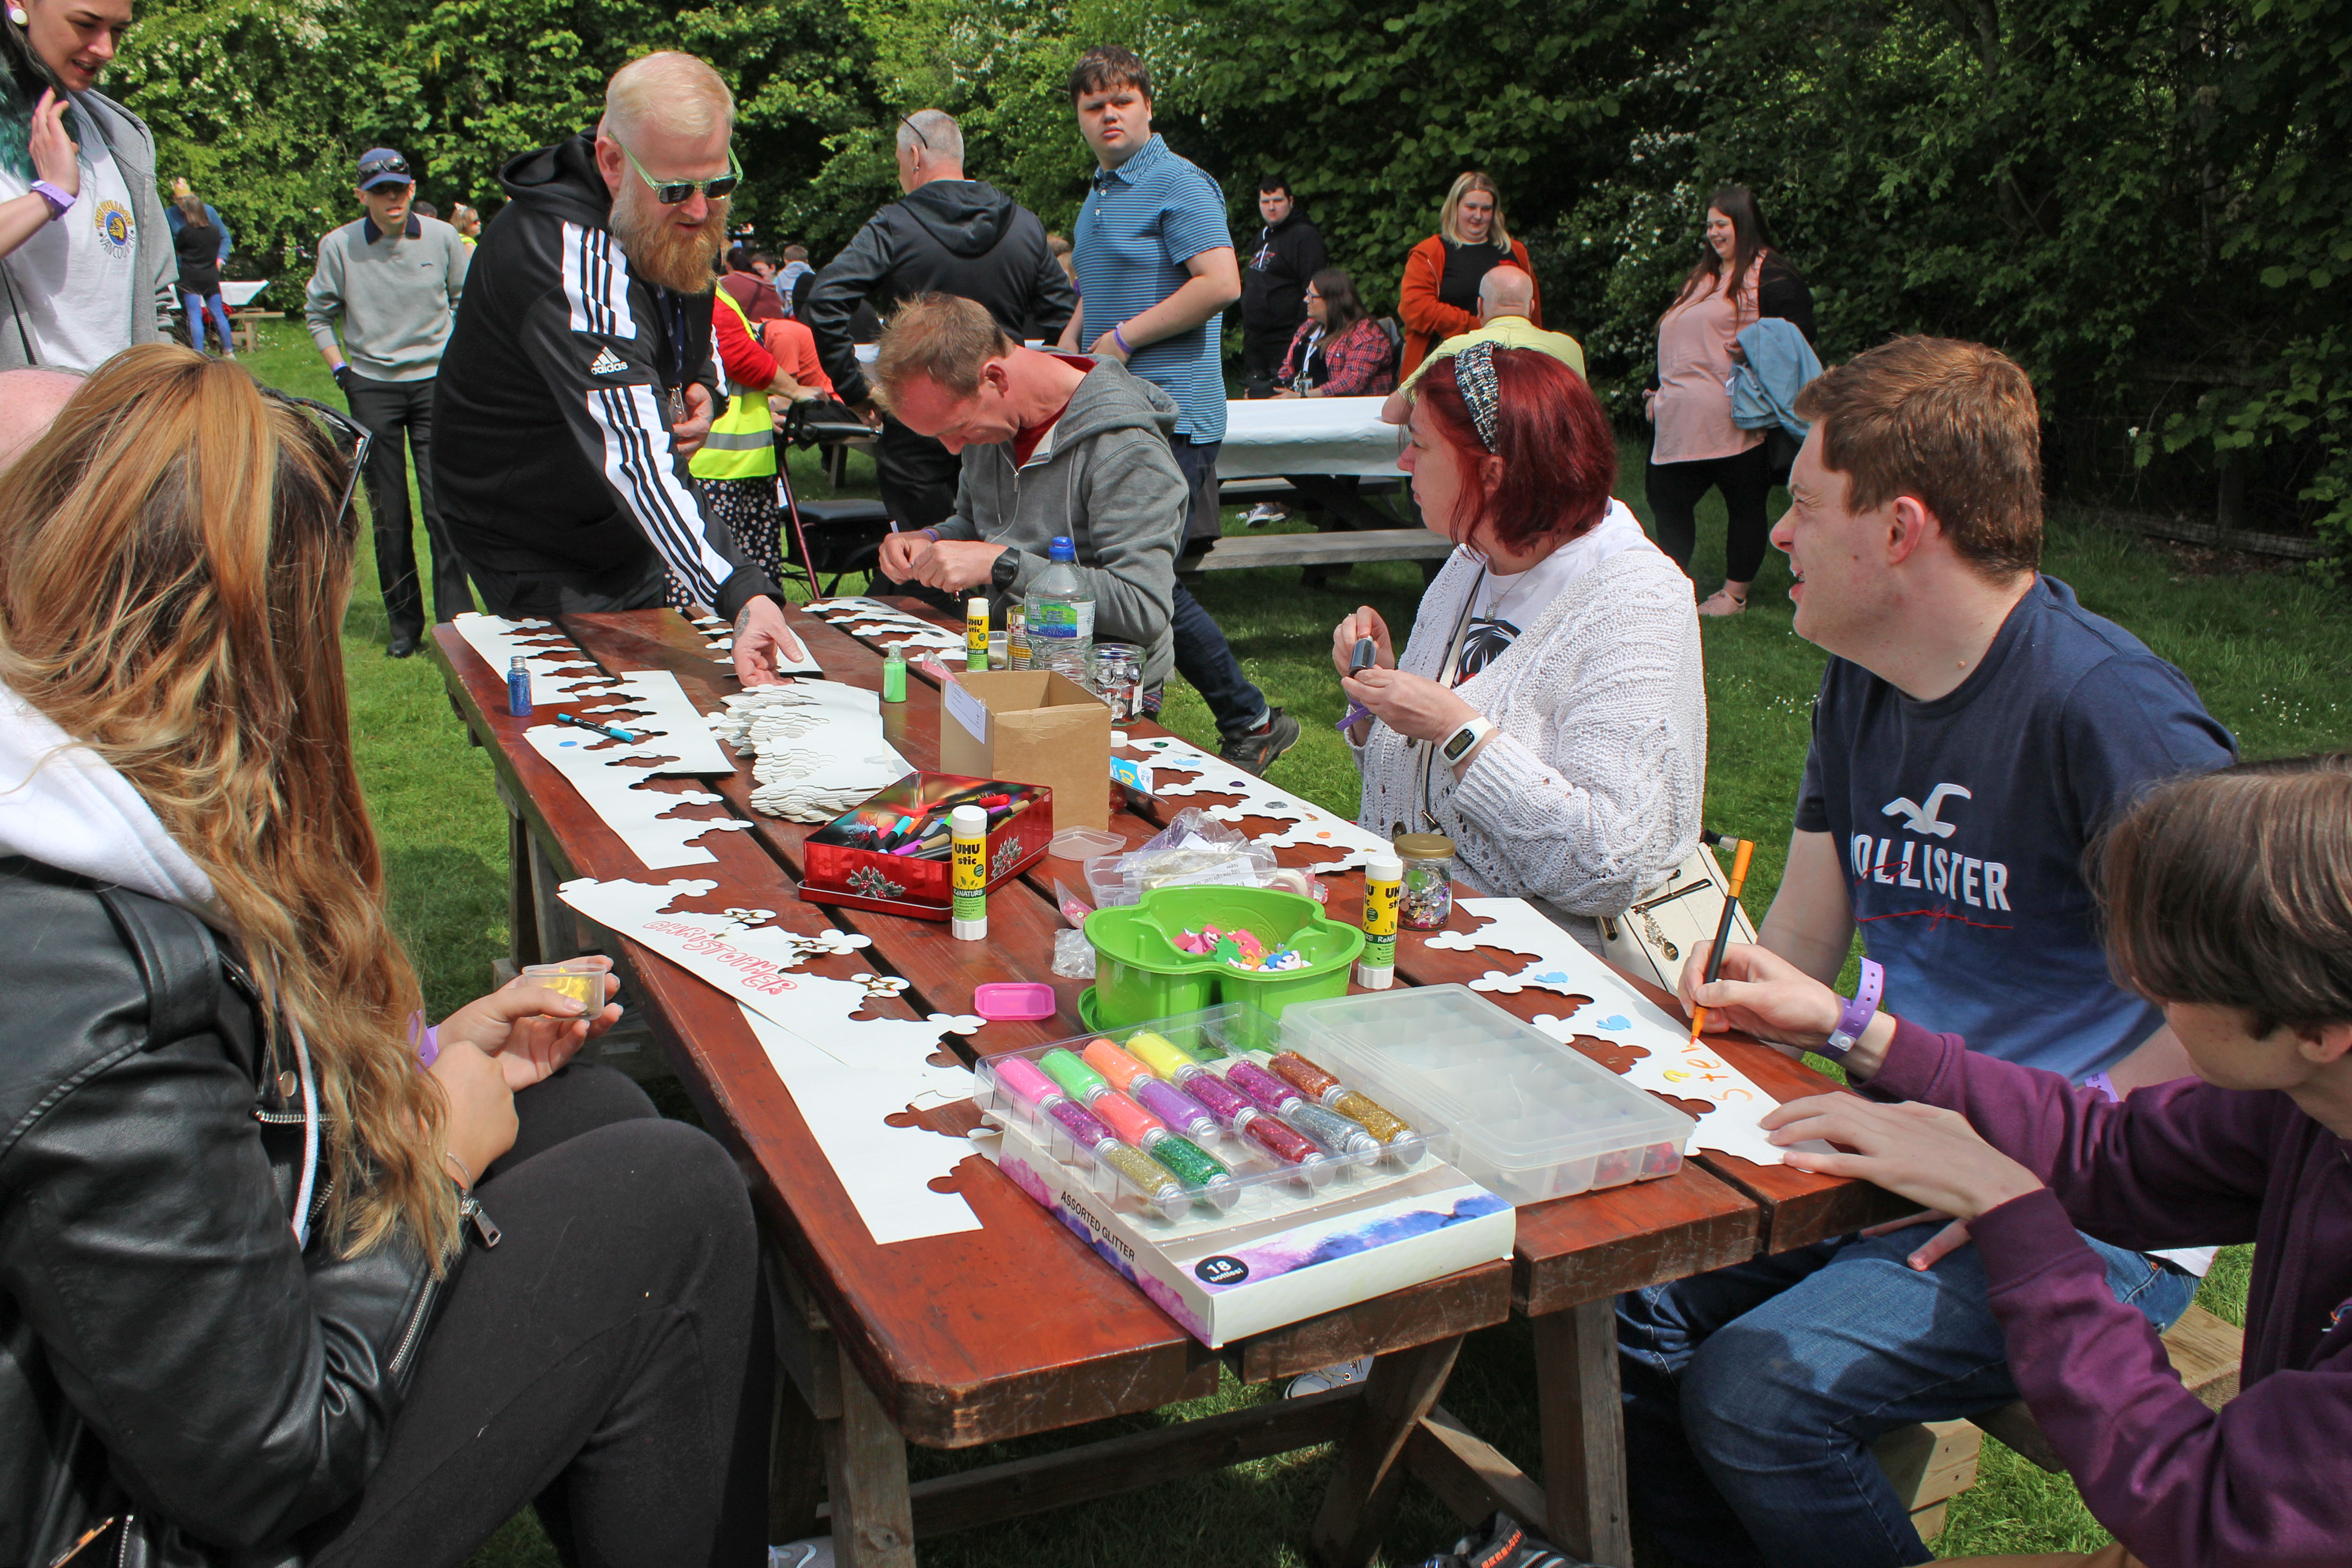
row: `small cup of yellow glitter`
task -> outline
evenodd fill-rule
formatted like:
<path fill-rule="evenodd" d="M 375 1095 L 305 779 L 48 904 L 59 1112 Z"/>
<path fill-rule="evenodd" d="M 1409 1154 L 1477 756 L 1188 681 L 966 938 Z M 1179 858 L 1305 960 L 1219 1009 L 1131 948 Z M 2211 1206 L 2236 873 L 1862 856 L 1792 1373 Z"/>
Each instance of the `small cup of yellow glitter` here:
<path fill-rule="evenodd" d="M 609 960 L 577 958 L 558 963 L 526 966 L 521 971 L 522 977 L 579 1002 L 584 1013 L 601 1010 L 604 1000 L 604 977 L 609 972 Z"/>

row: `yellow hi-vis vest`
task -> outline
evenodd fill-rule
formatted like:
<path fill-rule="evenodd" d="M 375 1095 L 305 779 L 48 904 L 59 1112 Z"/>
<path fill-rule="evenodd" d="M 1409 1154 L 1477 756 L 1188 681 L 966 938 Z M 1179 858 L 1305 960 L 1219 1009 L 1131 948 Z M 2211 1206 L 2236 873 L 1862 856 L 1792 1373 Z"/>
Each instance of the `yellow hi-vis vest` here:
<path fill-rule="evenodd" d="M 730 402 L 727 412 L 716 418 L 704 446 L 689 460 L 689 471 L 696 479 L 719 480 L 772 479 L 777 472 L 771 412 L 764 391 L 739 384 L 730 378 L 727 385 Z M 714 308 L 733 310 L 755 342 L 760 340 L 746 313 L 724 288 L 713 288 Z"/>

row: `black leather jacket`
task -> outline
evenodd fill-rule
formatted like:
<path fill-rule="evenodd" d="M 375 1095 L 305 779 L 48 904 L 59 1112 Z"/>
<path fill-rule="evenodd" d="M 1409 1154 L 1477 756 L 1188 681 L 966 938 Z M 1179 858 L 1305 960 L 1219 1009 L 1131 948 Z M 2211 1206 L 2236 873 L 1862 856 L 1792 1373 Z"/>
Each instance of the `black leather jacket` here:
<path fill-rule="evenodd" d="M 247 976 L 206 925 L 179 908 L 15 857 L 0 857 L 0 1564 L 45 1568 L 90 1530 L 114 1519 L 74 1564 L 278 1565 L 302 1562 L 299 1531 L 357 1494 L 383 1454 L 427 1326 L 463 1256 L 436 1281 L 415 1246 L 399 1240 L 348 1260 L 315 1234 L 327 1179 L 319 1175 L 311 1245 L 299 1250 L 289 1222 L 304 1147 L 301 1089 L 271 1058 Z"/>

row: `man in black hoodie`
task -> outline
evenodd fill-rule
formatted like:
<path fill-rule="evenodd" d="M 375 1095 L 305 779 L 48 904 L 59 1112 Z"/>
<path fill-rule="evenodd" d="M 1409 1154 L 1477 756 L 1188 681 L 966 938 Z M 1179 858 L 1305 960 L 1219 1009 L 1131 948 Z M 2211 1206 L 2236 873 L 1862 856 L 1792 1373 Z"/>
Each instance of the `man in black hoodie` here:
<path fill-rule="evenodd" d="M 631 62 L 612 78 L 597 131 L 511 160 L 499 177 L 511 199 L 480 239 L 437 380 L 434 464 L 445 521 L 492 614 L 529 615 L 658 607 L 667 568 L 691 597 L 735 621 L 735 671 L 746 685 L 777 680 L 776 656 L 804 657 L 784 622 L 777 584 L 738 555 L 727 528 L 709 520 L 681 466 L 709 433 L 716 384 L 710 362 L 712 275 L 738 172 L 730 151 L 733 98 L 711 67 L 689 55 L 659 52 Z"/>
<path fill-rule="evenodd" d="M 1283 176 L 1268 175 L 1260 181 L 1257 199 L 1264 227 L 1242 275 L 1243 294 L 1238 305 L 1244 326 L 1243 368 L 1249 396 L 1268 396 L 1292 338 L 1305 316 L 1304 290 L 1315 273 L 1328 265 L 1326 247 L 1315 225 L 1305 217 Z"/>
<path fill-rule="evenodd" d="M 970 299 L 984 307 L 1016 343 L 1033 325 L 1054 342 L 1077 307 L 1076 294 L 1048 245 L 1045 227 L 1036 216 L 989 184 L 964 177 L 962 132 L 950 115 L 926 109 L 902 120 L 897 134 L 898 177 L 906 196 L 881 208 L 819 275 L 803 316 L 814 336 L 822 363 L 842 400 L 862 414 L 869 407 L 870 387 L 856 353 L 849 324 L 856 307 L 864 300 L 886 316 L 900 301 L 934 293 Z M 933 527 L 954 512 L 960 461 L 940 445 L 883 416 L 877 461 L 880 497 L 902 530 Z"/>

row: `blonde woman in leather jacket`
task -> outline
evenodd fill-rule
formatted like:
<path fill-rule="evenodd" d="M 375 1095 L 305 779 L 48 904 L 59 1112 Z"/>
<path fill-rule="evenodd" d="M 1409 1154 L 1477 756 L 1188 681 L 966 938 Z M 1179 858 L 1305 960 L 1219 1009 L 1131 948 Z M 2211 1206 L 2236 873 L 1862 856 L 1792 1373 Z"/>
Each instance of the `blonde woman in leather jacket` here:
<path fill-rule="evenodd" d="M 0 479 L 0 1563 L 457 1564 L 533 1494 L 551 1531 L 574 1559 L 635 1565 L 761 1561 L 770 1372 L 750 1203 L 728 1155 L 699 1131 L 658 1118 L 633 1084 L 570 1058 L 618 1016 L 519 982 L 423 1030 L 416 980 L 383 915 L 383 866 L 352 768 L 339 636 L 357 542 L 350 501 L 356 426 L 262 392 L 242 369 L 161 343 L 131 349 L 90 378 Z"/>

